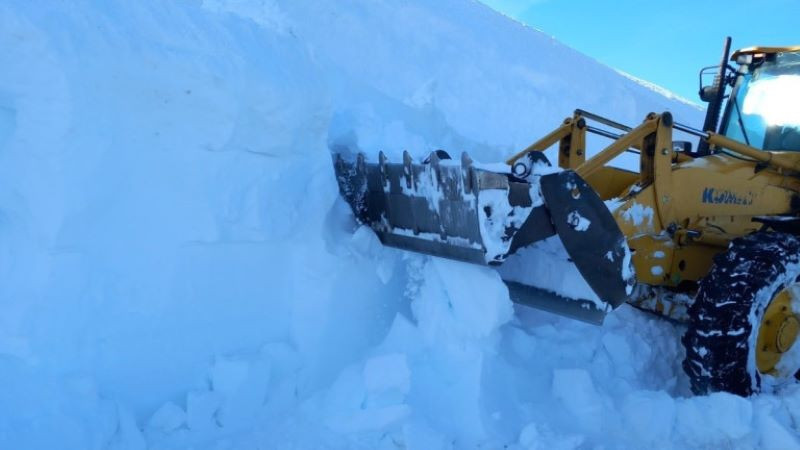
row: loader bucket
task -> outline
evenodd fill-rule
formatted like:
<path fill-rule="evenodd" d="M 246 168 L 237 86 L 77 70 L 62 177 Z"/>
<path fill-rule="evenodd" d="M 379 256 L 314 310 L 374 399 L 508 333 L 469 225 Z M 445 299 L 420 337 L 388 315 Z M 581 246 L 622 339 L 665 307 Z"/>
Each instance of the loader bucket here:
<path fill-rule="evenodd" d="M 437 151 L 423 163 L 415 163 L 405 151 L 402 162 L 389 162 L 382 152 L 376 162 L 368 162 L 360 152 L 354 160 L 347 160 L 339 153 L 333 155 L 335 169 L 341 195 L 350 205 L 358 221 L 372 228 L 384 245 L 477 264 L 498 265 L 518 250 L 557 233 L 579 271 L 602 302 L 580 299 L 576 301 L 538 291 L 536 287 L 505 280 L 515 301 L 595 323 L 601 322 L 606 311 L 614 308 L 625 300 L 629 288 L 626 282 L 626 242 L 613 217 L 595 192 L 574 172 L 568 171 L 547 175 L 521 178 L 494 166 L 475 165 L 467 154 L 462 154 L 460 162 L 440 158 Z"/>
<path fill-rule="evenodd" d="M 408 153 L 404 153 L 403 163 L 390 163 L 381 152 L 377 163 L 367 163 L 363 154 L 359 154 L 354 162 L 348 162 L 338 154 L 334 155 L 334 163 L 341 194 L 351 206 L 359 222 L 370 226 L 385 245 L 478 264 L 498 264 L 513 250 L 555 234 L 539 194 L 529 183 L 503 174 L 474 167 L 468 155 L 463 154 L 461 164 L 448 160 L 440 160 L 434 152 L 428 163 L 413 163 Z"/>

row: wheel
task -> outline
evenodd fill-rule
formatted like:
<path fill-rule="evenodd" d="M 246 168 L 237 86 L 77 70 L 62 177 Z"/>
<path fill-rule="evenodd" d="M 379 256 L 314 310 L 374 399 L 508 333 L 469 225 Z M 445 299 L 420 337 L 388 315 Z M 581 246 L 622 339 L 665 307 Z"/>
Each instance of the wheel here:
<path fill-rule="evenodd" d="M 791 234 L 759 232 L 732 241 L 727 251 L 716 256 L 709 274 L 701 281 L 695 301 L 689 309 L 689 326 L 682 340 L 687 353 L 682 365 L 690 379 L 692 391 L 697 394 L 724 391 L 744 396 L 793 381 L 800 368 L 800 344 L 794 346 L 800 326 L 800 240 Z"/>

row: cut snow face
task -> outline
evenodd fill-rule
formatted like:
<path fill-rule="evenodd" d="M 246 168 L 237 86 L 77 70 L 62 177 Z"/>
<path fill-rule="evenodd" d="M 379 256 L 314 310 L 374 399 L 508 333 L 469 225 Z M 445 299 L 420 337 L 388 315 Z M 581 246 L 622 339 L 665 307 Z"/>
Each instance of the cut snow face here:
<path fill-rule="evenodd" d="M 512 305 L 496 270 L 384 249 L 369 229 L 356 229 L 351 212 L 337 193 L 328 146 L 341 145 L 396 157 L 407 148 L 417 160 L 436 148 L 468 152 L 483 161 L 498 161 L 546 133 L 578 106 L 632 124 L 651 111 L 670 110 L 684 122 L 699 123 L 700 113 L 629 80 L 546 36 L 469 1 L 341 2 L 255 0 L 187 2 L 110 2 L 89 0 L 79 3 L 4 2 L 0 9 L 0 331 L 0 448 L 346 448 L 553 447 L 557 445 L 624 447 L 795 447 L 800 391 L 746 399 L 721 394 L 693 399 L 681 370 L 680 329 L 623 305 L 598 328 Z M 581 292 L 581 279 L 559 272 L 552 267 L 517 267 L 522 277 L 550 271 L 554 282 Z"/>

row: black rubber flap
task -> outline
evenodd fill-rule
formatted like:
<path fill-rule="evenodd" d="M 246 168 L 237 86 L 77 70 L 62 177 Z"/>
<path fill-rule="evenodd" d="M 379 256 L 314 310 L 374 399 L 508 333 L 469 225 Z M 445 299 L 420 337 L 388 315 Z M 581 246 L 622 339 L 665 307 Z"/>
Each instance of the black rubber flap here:
<path fill-rule="evenodd" d="M 555 229 L 574 264 L 598 297 L 615 308 L 624 302 L 628 296 L 633 273 L 633 268 L 623 266 L 630 264 L 626 240 L 609 210 L 594 190 L 574 171 L 569 170 L 541 177 L 541 190 Z"/>

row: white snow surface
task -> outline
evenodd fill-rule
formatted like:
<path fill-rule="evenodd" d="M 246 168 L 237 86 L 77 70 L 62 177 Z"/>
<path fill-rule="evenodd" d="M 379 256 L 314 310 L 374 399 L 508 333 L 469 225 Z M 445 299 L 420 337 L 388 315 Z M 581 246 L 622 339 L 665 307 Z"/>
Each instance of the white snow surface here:
<path fill-rule="evenodd" d="M 580 274 L 577 268 L 571 261 L 560 239 L 556 235 L 548 238 L 521 249 L 507 259 L 498 269 L 504 279 L 534 286 L 563 296 L 567 299 L 582 299 L 592 301 L 601 310 L 608 306 L 596 294 Z"/>
<path fill-rule="evenodd" d="M 479 192 L 477 203 L 477 209 L 481 217 L 479 224 L 483 245 L 486 251 L 486 260 L 491 261 L 508 253 L 512 241 L 506 238 L 506 228 L 513 227 L 519 230 L 528 217 L 533 208 L 537 206 L 536 202 L 542 204 L 538 192 L 540 186 L 536 183 L 530 186 L 531 197 L 534 203 L 530 207 L 516 206 L 511 206 L 509 202 L 508 190 L 502 189 L 485 189 Z M 490 216 L 485 212 L 490 211 Z"/>
<path fill-rule="evenodd" d="M 11 0 L 0 4 L 0 442 L 0 449 L 489 448 L 797 447 L 800 399 L 797 387 L 747 399 L 724 394 L 692 398 L 681 368 L 680 328 L 623 305 L 599 328 L 512 305 L 496 270 L 383 248 L 369 229 L 356 227 L 350 209 L 338 197 L 328 149 L 383 151 L 395 159 L 407 148 L 417 158 L 436 148 L 469 152 L 481 161 L 496 161 L 533 141 L 580 107 L 634 124 L 648 112 L 669 109 L 683 122 L 699 123 L 700 113 L 691 106 L 668 99 L 539 33 L 470 0 L 408 1 L 215 0 L 34 2 Z"/>

